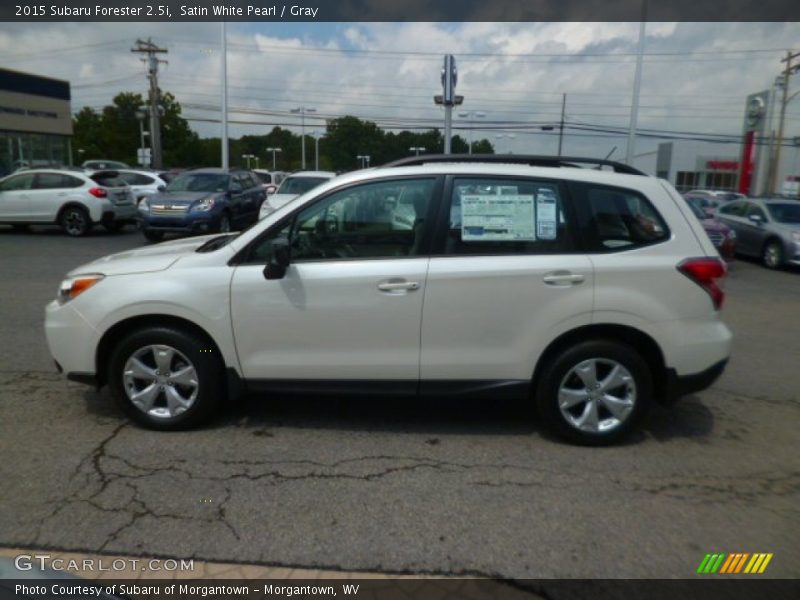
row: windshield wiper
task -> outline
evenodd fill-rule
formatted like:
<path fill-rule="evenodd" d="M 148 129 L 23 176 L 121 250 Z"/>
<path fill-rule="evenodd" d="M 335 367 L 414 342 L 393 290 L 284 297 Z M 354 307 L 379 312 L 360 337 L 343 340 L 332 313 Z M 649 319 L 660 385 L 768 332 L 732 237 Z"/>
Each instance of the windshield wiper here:
<path fill-rule="evenodd" d="M 195 252 L 201 253 L 204 252 L 208 252 L 216 250 L 222 247 L 231 241 L 238 233 L 227 233 L 210 239 L 197 248 Z"/>

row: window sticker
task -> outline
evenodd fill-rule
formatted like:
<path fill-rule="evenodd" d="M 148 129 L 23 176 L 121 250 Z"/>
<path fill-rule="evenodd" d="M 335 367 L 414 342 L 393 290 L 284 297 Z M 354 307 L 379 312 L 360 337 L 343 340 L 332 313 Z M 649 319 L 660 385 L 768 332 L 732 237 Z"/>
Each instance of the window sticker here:
<path fill-rule="evenodd" d="M 501 195 L 491 194 L 489 195 L 463 195 L 462 200 L 462 241 L 536 241 L 536 234 L 534 228 L 534 195 L 505 194 Z"/>
<path fill-rule="evenodd" d="M 536 234 L 539 239 L 548 240 L 552 240 L 556 239 L 557 227 L 556 223 L 557 213 L 557 206 L 555 193 L 550 188 L 539 188 L 537 193 L 536 212 Z"/>

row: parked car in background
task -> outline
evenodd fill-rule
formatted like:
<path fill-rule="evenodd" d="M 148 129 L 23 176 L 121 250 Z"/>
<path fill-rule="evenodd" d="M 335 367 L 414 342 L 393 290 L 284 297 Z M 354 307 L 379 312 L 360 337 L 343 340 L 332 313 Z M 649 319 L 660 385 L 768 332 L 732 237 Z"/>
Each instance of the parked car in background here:
<path fill-rule="evenodd" d="M 276 193 L 268 196 L 266 201 L 262 204 L 259 214 L 259 220 L 265 217 L 300 195 L 335 177 L 337 173 L 325 171 L 301 171 L 287 176 L 280 185 Z"/>
<path fill-rule="evenodd" d="M 709 217 L 714 217 L 719 207 L 722 203 L 722 200 L 704 195 L 697 195 L 688 193 L 683 196 L 688 202 L 702 211 Z"/>
<path fill-rule="evenodd" d="M 258 219 L 259 209 L 266 195 L 256 175 L 248 170 L 227 170 L 216 168 L 194 170 L 183 173 L 167 184 L 164 190 L 142 200 L 139 204 L 140 226 L 145 237 L 151 241 L 160 241 L 166 233 L 194 234 L 199 233 L 226 232 L 247 227 Z"/>
<path fill-rule="evenodd" d="M 760 258 L 766 267 L 775 269 L 788 264 L 800 265 L 800 202 L 783 199 L 749 199 L 733 201 L 720 207 L 717 217 L 737 233 L 737 253 Z"/>
<path fill-rule="evenodd" d="M 684 195 L 688 196 L 705 197 L 715 199 L 722 202 L 726 202 L 734 200 L 742 200 L 747 198 L 747 196 L 743 194 L 726 190 L 695 189 L 697 190 L 691 190 Z"/>
<path fill-rule="evenodd" d="M 88 160 L 82 163 L 81 167 L 88 170 L 124 169 L 128 169 L 131 167 L 125 163 L 118 161 L 99 159 L 95 159 L 93 160 Z"/>
<path fill-rule="evenodd" d="M 379 168 L 359 170 L 327 182 L 287 204 L 240 235 L 210 236 L 128 251 L 84 265 L 67 274 L 56 299 L 46 307 L 45 331 L 57 368 L 73 380 L 98 386 L 108 384 L 114 397 L 134 421 L 153 429 L 180 429 L 203 423 L 239 391 L 363 395 L 372 399 L 470 397 L 497 403 L 500 398 L 534 404 L 547 428 L 578 444 L 610 445 L 638 428 L 655 402 L 666 403 L 710 386 L 724 370 L 733 338 L 720 316 L 726 267 L 685 202 L 669 184 L 625 165 L 592 159 L 445 155 L 415 157 Z M 615 172 L 576 167 L 579 161 L 613 168 Z"/>
<path fill-rule="evenodd" d="M 0 179 L 0 223 L 9 224 L 19 228 L 34 224 L 57 224 L 70 236 L 82 236 L 89 232 L 94 225 L 100 223 L 110 231 L 117 231 L 128 223 L 134 223 L 136 216 L 136 207 L 132 191 L 115 171 L 98 171 L 91 174 L 72 170 L 32 169 Z"/>
<path fill-rule="evenodd" d="M 160 174 L 154 171 L 119 169 L 118 172 L 120 177 L 129 185 L 133 192 L 137 203 L 144 198 L 151 196 L 163 190 L 167 186 L 167 181 L 162 178 Z"/>
<path fill-rule="evenodd" d="M 261 181 L 267 194 L 272 194 L 276 192 L 279 186 L 286 177 L 287 173 L 280 171 L 272 171 L 256 169 L 254 171 Z"/>
<path fill-rule="evenodd" d="M 687 199 L 687 202 L 695 215 L 699 220 L 709 238 L 719 253 L 726 261 L 730 261 L 735 257 L 736 245 L 736 234 L 734 230 L 718 220 L 712 217 L 701 208 L 701 204 L 693 199 Z"/>

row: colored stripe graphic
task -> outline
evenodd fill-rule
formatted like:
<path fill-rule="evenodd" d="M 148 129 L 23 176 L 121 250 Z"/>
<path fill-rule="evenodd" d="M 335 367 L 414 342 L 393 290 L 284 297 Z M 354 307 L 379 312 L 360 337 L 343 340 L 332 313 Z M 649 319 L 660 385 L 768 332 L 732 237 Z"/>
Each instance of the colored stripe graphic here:
<path fill-rule="evenodd" d="M 709 561 L 711 557 L 711 554 L 706 554 L 704 558 L 701 562 L 696 572 L 699 574 L 699 573 L 703 573 L 705 572 L 705 568 Z"/>
<path fill-rule="evenodd" d="M 697 574 L 759 574 L 764 573 L 773 556 L 773 553 L 733 553 L 729 554 L 723 553 L 708 553 L 704 557 L 697 569 Z"/>
<path fill-rule="evenodd" d="M 719 554 L 717 559 L 711 568 L 709 572 L 713 574 L 716 573 L 724 559 L 726 555 L 725 553 L 720 553 L 722 554 Z"/>
<path fill-rule="evenodd" d="M 735 556 L 734 554 L 730 554 L 727 559 L 724 563 L 720 571 L 720 573 L 726 573 L 730 567 L 732 562 L 734 561 Z"/>
<path fill-rule="evenodd" d="M 773 556 L 773 553 L 768 553 L 770 554 L 767 554 L 758 571 L 759 574 L 763 573 L 771 560 Z"/>
<path fill-rule="evenodd" d="M 744 565 L 746 560 L 749 556 L 749 553 L 744 553 L 736 566 L 735 571 L 731 568 L 731 572 L 739 573 L 742 569 Z"/>
<path fill-rule="evenodd" d="M 738 563 L 739 559 L 740 559 L 741 555 L 740 553 L 733 553 L 729 555 L 729 559 L 724 566 L 720 571 L 720 574 L 729 573 L 733 571 Z"/>

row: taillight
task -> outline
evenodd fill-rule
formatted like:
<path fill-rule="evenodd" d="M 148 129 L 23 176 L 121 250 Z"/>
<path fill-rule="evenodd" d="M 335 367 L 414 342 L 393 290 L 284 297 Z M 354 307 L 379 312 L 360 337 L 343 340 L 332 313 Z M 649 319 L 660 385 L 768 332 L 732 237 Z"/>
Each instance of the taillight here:
<path fill-rule="evenodd" d="M 92 195 L 98 198 L 103 198 L 107 197 L 107 192 L 104 188 L 94 187 L 88 190 L 88 192 Z"/>
<path fill-rule="evenodd" d="M 700 286 L 708 293 L 716 310 L 720 309 L 723 303 L 724 297 L 724 292 L 716 281 L 725 277 L 727 270 L 724 262 L 717 258 L 701 257 L 703 258 L 692 258 L 684 260 L 677 266 L 678 270 Z"/>

